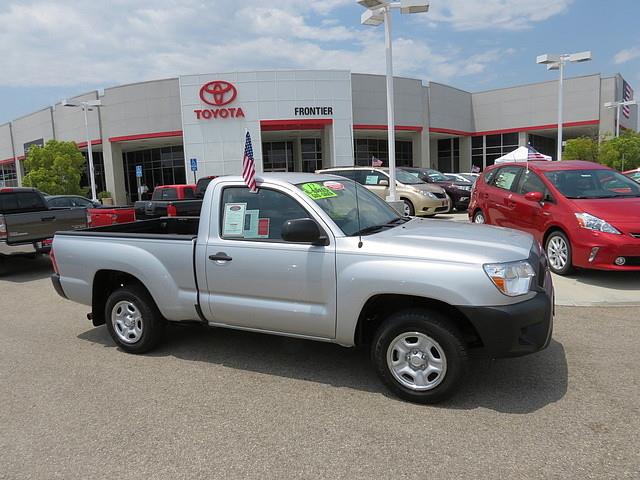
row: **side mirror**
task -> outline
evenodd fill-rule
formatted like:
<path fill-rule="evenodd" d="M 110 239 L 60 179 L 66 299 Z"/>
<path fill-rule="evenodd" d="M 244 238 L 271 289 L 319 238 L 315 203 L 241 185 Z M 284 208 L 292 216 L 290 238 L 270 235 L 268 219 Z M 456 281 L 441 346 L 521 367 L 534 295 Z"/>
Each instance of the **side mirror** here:
<path fill-rule="evenodd" d="M 316 221 L 310 218 L 302 218 L 298 219 L 287 220 L 283 225 L 281 232 L 282 239 L 288 242 L 299 243 L 309 243 L 313 245 L 324 246 L 328 245 L 329 243 L 328 237 L 324 233 Z"/>
<path fill-rule="evenodd" d="M 530 201 L 539 203 L 543 201 L 544 196 L 542 192 L 527 192 L 529 193 L 525 194 L 525 199 Z"/>
<path fill-rule="evenodd" d="M 389 181 L 385 179 L 380 179 L 378 183 L 379 186 L 383 186 L 388 187 L 389 185 Z"/>

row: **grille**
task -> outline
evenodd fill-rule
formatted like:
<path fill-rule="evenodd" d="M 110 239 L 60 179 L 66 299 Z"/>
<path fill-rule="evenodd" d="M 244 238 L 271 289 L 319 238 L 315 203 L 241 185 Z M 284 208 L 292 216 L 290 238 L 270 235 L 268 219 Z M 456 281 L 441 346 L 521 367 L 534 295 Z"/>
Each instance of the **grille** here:
<path fill-rule="evenodd" d="M 449 208 L 447 207 L 439 207 L 435 209 L 435 212 L 445 212 L 449 210 Z"/>
<path fill-rule="evenodd" d="M 640 257 L 638 256 L 625 256 L 626 262 L 624 266 L 640 266 Z"/>
<path fill-rule="evenodd" d="M 636 238 L 640 238 L 640 233 L 630 233 L 630 235 Z"/>

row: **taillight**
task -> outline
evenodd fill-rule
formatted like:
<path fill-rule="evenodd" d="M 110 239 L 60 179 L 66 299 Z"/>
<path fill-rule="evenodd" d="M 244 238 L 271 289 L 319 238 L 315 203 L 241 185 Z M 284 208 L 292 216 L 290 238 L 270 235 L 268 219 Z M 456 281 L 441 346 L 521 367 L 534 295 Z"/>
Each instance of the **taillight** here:
<path fill-rule="evenodd" d="M 7 238 L 7 229 L 5 221 L 4 216 L 0 214 L 0 238 Z"/>
<path fill-rule="evenodd" d="M 53 247 L 52 247 L 49 253 L 49 256 L 55 273 L 59 275 L 59 271 L 57 263 L 55 257 L 55 255 Z"/>
<path fill-rule="evenodd" d="M 177 215 L 177 211 L 176 207 L 172 204 L 171 204 L 167 206 L 167 216 L 172 217 L 178 216 Z"/>

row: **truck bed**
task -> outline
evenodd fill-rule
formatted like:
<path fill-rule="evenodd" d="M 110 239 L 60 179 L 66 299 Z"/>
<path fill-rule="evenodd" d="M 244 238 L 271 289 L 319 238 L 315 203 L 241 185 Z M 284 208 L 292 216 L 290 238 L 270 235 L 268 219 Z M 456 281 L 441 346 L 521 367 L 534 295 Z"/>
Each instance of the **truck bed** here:
<path fill-rule="evenodd" d="M 89 228 L 74 231 L 58 232 L 58 235 L 91 236 L 103 237 L 146 238 L 151 238 L 181 240 L 191 240 L 197 236 L 199 224 L 199 217 L 163 217 L 147 220 Z"/>

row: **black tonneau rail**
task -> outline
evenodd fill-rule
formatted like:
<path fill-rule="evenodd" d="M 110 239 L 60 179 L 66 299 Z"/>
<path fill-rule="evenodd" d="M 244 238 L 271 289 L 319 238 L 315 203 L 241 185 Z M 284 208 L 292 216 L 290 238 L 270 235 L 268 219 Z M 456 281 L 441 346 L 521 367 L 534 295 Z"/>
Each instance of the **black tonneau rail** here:
<path fill-rule="evenodd" d="M 98 227 L 88 228 L 75 231 L 65 231 L 57 232 L 55 235 L 100 237 L 113 238 L 134 238 L 138 239 L 142 238 L 168 240 L 177 240 L 190 241 L 197 237 L 199 222 L 199 217 L 163 217 L 154 219 L 131 222 Z"/>

